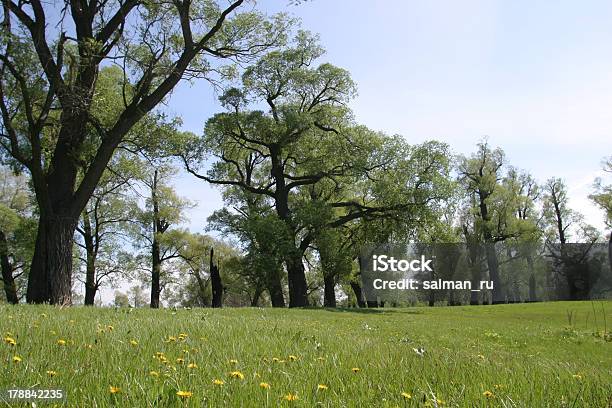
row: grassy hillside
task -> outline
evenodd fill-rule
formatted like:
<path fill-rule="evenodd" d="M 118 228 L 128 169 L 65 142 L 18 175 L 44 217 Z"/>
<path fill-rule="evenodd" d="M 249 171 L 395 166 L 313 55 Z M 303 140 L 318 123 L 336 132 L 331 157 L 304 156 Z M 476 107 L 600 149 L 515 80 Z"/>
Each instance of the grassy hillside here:
<path fill-rule="evenodd" d="M 0 329 L 3 341 L 0 345 L 0 389 L 19 387 L 64 388 L 68 399 L 57 405 L 87 407 L 245 406 L 408 407 L 515 407 L 606 407 L 612 404 L 612 343 L 609 338 L 612 321 L 612 302 L 561 302 L 553 303 L 466 307 L 415 308 L 396 310 L 289 310 L 255 309 L 194 310 L 62 309 L 45 306 L 0 306 Z"/>

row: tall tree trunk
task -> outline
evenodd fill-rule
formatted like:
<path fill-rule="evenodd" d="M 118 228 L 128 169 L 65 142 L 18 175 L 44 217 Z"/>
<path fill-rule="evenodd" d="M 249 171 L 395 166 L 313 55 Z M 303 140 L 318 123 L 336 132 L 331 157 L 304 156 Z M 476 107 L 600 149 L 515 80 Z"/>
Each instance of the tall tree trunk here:
<path fill-rule="evenodd" d="M 29 274 L 27 286 L 26 299 L 28 303 L 44 303 L 50 301 L 49 284 L 48 269 L 46 263 L 47 258 L 46 253 L 46 245 L 47 223 L 41 215 L 38 222 L 37 235 L 35 243 L 35 248 Z"/>
<path fill-rule="evenodd" d="M 3 285 L 7 301 L 12 304 L 17 304 L 19 301 L 13 274 L 13 270 L 9 258 L 7 238 L 3 231 L 0 231 L 0 263 Z"/>
<path fill-rule="evenodd" d="M 307 284 L 305 275 L 305 271 L 302 259 L 302 253 L 296 250 L 286 256 L 286 265 L 288 273 L 289 293 L 289 307 L 303 307 L 308 306 L 307 289 Z"/>
<path fill-rule="evenodd" d="M 335 276 L 331 274 L 326 274 L 328 275 L 324 275 L 324 307 L 336 308 L 337 304 L 336 303 L 335 284 L 336 284 L 335 280 Z"/>
<path fill-rule="evenodd" d="M 268 293 L 269 291 L 272 307 L 285 307 L 285 303 L 280 272 L 280 270 L 276 270 L 271 273 L 269 278 L 268 285 Z"/>
<path fill-rule="evenodd" d="M 152 272 L 151 293 L 150 308 L 159 308 L 160 304 L 160 299 L 161 287 L 160 283 L 161 267 L 160 251 L 159 244 L 157 240 L 157 235 L 155 235 L 153 240 L 152 249 Z"/>
<path fill-rule="evenodd" d="M 366 304 L 363 298 L 362 288 L 361 287 L 359 283 L 351 281 L 350 285 L 355 295 L 357 304 L 359 308 L 365 308 Z"/>
<path fill-rule="evenodd" d="M 263 293 L 263 288 L 259 285 L 255 287 L 255 291 L 253 295 L 253 297 L 251 301 L 251 307 L 257 307 L 262 293 Z"/>
<path fill-rule="evenodd" d="M 84 305 L 94 306 L 95 298 L 98 287 L 96 283 L 96 253 L 92 231 L 90 220 L 86 210 L 83 214 L 83 227 L 82 234 L 85 246 L 86 254 L 86 270 L 85 293 Z"/>
<path fill-rule="evenodd" d="M 504 303 L 505 301 L 504 291 L 503 290 L 499 273 L 499 264 L 495 247 L 494 243 L 490 242 L 485 242 L 485 249 L 487 264 L 489 272 L 489 279 L 493 282 L 492 301 L 493 304 L 497 304 Z"/>
<path fill-rule="evenodd" d="M 72 255 L 74 238 L 78 217 L 73 217 L 69 215 L 59 215 L 49 216 L 41 214 L 38 226 L 36 244 L 29 274 L 26 300 L 30 303 L 43 303 L 48 302 L 52 304 L 67 305 L 71 304 L 72 274 L 72 266 L 73 260 Z"/>
<path fill-rule="evenodd" d="M 529 271 L 530 276 L 529 277 L 529 301 L 532 302 L 536 302 L 537 300 L 536 286 L 536 282 L 534 266 L 533 259 L 531 255 L 527 255 L 527 260 Z"/>
<path fill-rule="evenodd" d="M 221 277 L 219 271 L 218 265 L 215 265 L 214 260 L 214 250 L 215 249 L 211 248 L 210 255 L 210 274 L 212 290 L 212 308 L 222 308 L 223 287 Z"/>

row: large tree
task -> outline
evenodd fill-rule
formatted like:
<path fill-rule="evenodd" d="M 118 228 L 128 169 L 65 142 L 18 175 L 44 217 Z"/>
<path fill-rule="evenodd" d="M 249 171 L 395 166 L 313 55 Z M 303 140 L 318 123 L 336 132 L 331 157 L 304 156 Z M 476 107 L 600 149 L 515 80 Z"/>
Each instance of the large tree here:
<path fill-rule="evenodd" d="M 287 245 L 283 255 L 288 278 L 290 307 L 306 306 L 308 302 L 308 287 L 303 259 L 320 230 L 327 228 L 336 228 L 361 218 L 373 218 L 425 207 L 437 196 L 435 180 L 444 164 L 445 146 L 431 143 L 427 148 L 410 147 L 399 137 L 389 137 L 355 124 L 351 112 L 346 105 L 355 92 L 355 87 L 347 71 L 327 63 L 315 64 L 323 52 L 315 37 L 300 31 L 290 46 L 267 54 L 244 72 L 241 88 L 230 89 L 220 98 L 228 112 L 217 114 L 208 121 L 203 137 L 195 142 L 183 156 L 187 170 L 203 180 L 223 186 L 233 186 L 265 198 L 281 224 L 278 235 Z M 196 166 L 211 155 L 216 161 L 207 173 L 200 172 Z"/>
<path fill-rule="evenodd" d="M 612 268 L 612 183 L 607 184 L 599 177 L 594 184 L 595 192 L 588 197 L 599 206 L 605 213 L 605 222 L 610 234 L 608 246 L 608 254 L 609 262 Z M 612 174 L 612 155 L 603 162 L 603 169 L 607 174 Z"/>
<path fill-rule="evenodd" d="M 131 0 L 112 2 L 104 0 L 72 0 L 55 8 L 38 0 L 23 2 L 2 0 L 2 35 L 0 39 L 0 142 L 4 152 L 30 172 L 40 212 L 37 241 L 31 267 L 27 297 L 29 302 L 71 303 L 72 241 L 78 220 L 115 150 L 136 123 L 165 99 L 183 78 L 205 78 L 214 81 L 215 73 L 224 75 L 232 72 L 211 59 L 246 59 L 282 40 L 286 21 L 282 16 L 271 22 L 255 11 L 236 13 L 245 0 L 232 1 L 225 6 L 210 0 L 180 0 L 171 2 Z M 113 119 L 108 125 L 102 122 L 94 108 L 100 68 L 113 63 L 123 71 L 121 102 Z M 84 168 L 83 176 L 79 178 L 79 171 Z"/>

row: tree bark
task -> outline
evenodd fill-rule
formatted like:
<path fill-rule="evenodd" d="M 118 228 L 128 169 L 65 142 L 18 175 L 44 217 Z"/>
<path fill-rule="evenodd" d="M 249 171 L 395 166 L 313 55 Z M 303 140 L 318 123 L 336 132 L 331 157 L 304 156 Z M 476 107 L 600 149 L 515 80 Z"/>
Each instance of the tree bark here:
<path fill-rule="evenodd" d="M 529 269 L 530 276 L 529 277 L 529 301 L 532 302 L 536 302 L 537 300 L 536 285 L 536 281 L 534 268 L 533 259 L 530 254 L 527 257 L 527 261 Z"/>
<path fill-rule="evenodd" d="M 214 265 L 214 250 L 215 249 L 211 248 L 210 255 L 210 272 L 212 291 L 212 308 L 222 308 L 223 287 L 221 277 L 219 271 L 218 265 Z"/>
<path fill-rule="evenodd" d="M 260 286 L 256 286 L 255 291 L 253 295 L 253 297 L 251 301 L 251 307 L 257 307 L 259 303 L 259 300 L 263 291 L 263 290 Z"/>
<path fill-rule="evenodd" d="M 73 239 L 77 223 L 76 217 L 64 216 L 45 216 L 41 215 L 33 259 L 28 282 L 28 288 L 26 298 L 29 303 L 43 303 L 48 302 L 52 304 L 71 305 L 72 273 L 72 257 Z"/>
<path fill-rule="evenodd" d="M 359 308 L 364 308 L 366 307 L 366 303 L 363 299 L 362 289 L 358 282 L 351 282 L 350 284 L 353 291 L 355 295 L 357 304 Z"/>
<path fill-rule="evenodd" d="M 327 274 L 329 275 L 324 275 L 324 307 L 335 308 L 337 307 L 336 301 L 335 286 L 336 282 L 335 281 L 335 277 L 331 274 Z"/>
<path fill-rule="evenodd" d="M 8 244 L 6 236 L 3 231 L 0 231 L 0 263 L 3 285 L 7 301 L 12 304 L 17 304 L 19 301 L 15 284 L 12 266 L 9 257 Z"/>
<path fill-rule="evenodd" d="M 96 253 L 90 220 L 86 211 L 83 214 L 83 234 L 82 234 L 85 246 L 86 254 L 86 270 L 85 293 L 85 297 L 84 304 L 87 306 L 94 306 L 95 298 L 98 287 L 96 283 Z"/>
<path fill-rule="evenodd" d="M 291 253 L 286 256 L 286 264 L 288 273 L 289 293 L 289 307 L 303 307 L 308 306 L 307 291 L 307 285 L 304 266 L 302 260 L 302 252 Z"/>
<path fill-rule="evenodd" d="M 160 304 L 161 284 L 160 285 L 161 268 L 161 264 L 159 243 L 157 240 L 157 236 L 155 233 L 152 246 L 152 274 L 151 291 L 150 308 L 159 308 Z"/>
<path fill-rule="evenodd" d="M 271 274 L 268 285 L 268 289 L 270 296 L 272 307 L 278 307 L 285 308 L 285 303 L 282 285 L 280 274 L 280 271 L 275 271 Z"/>

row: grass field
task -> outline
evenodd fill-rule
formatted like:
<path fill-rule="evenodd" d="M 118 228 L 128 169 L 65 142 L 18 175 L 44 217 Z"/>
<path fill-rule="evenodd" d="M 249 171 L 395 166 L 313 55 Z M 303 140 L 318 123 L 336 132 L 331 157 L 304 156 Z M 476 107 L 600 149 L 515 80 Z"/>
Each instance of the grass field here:
<path fill-rule="evenodd" d="M 612 381 L 611 302 L 561 302 L 472 307 L 451 307 L 369 310 L 284 310 L 268 309 L 178 310 L 59 308 L 44 306 L 0 306 L 0 328 L 3 340 L 0 346 L 0 388 L 63 388 L 68 398 L 56 405 L 76 407 L 161 407 L 174 406 L 249 407 L 272 406 L 377 407 L 612 407 Z M 15 402 L 0 402 L 0 406 L 15 406 Z"/>

